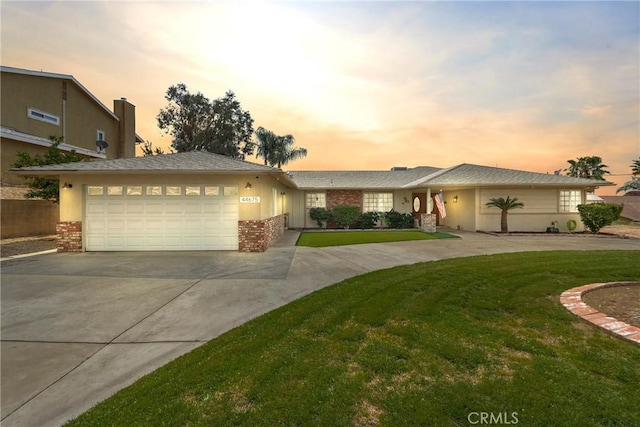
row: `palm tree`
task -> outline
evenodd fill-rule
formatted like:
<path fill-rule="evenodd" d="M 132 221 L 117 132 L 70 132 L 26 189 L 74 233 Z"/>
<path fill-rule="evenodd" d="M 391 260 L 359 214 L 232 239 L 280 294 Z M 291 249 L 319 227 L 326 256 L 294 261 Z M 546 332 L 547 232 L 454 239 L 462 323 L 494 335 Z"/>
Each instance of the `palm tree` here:
<path fill-rule="evenodd" d="M 278 136 L 273 133 L 273 132 L 262 127 L 258 127 L 255 132 L 255 134 L 258 140 L 257 149 L 257 156 L 264 158 L 264 165 L 270 164 L 272 165 L 276 163 L 274 159 L 277 143 Z"/>
<path fill-rule="evenodd" d="M 501 233 L 508 233 L 507 215 L 509 210 L 516 208 L 523 208 L 524 206 L 523 202 L 518 202 L 518 199 L 514 197 L 512 200 L 508 195 L 506 199 L 501 197 L 497 198 L 491 198 L 490 201 L 485 205 L 488 207 L 495 207 L 501 209 Z"/>
<path fill-rule="evenodd" d="M 640 157 L 638 160 L 634 160 L 631 166 L 632 172 L 632 177 L 630 181 L 628 181 L 622 186 L 616 190 L 616 194 L 620 192 L 624 192 L 636 190 L 640 190 Z"/>
<path fill-rule="evenodd" d="M 292 135 L 288 134 L 288 135 L 278 137 L 278 143 L 275 151 L 276 153 L 275 158 L 278 168 L 281 168 L 282 165 L 286 164 L 291 161 L 296 160 L 300 158 L 306 157 L 307 153 L 307 149 L 302 147 L 292 148 L 295 143 L 295 139 Z"/>
<path fill-rule="evenodd" d="M 264 164 L 281 168 L 281 166 L 289 162 L 307 156 L 307 150 L 301 147 L 293 148 L 296 139 L 291 135 L 279 136 L 272 132 L 260 126 L 255 132 L 258 141 L 257 156 L 264 158 Z"/>
<path fill-rule="evenodd" d="M 636 176 L 640 176 L 640 158 L 638 159 L 633 161 L 632 166 L 631 164 L 632 171 L 632 175 Z"/>
<path fill-rule="evenodd" d="M 597 156 L 588 156 L 586 157 L 579 157 L 578 160 L 566 160 L 571 166 L 566 170 L 568 176 L 606 181 L 603 175 L 611 173 L 603 168 L 609 167 L 602 163 L 602 159 Z"/>

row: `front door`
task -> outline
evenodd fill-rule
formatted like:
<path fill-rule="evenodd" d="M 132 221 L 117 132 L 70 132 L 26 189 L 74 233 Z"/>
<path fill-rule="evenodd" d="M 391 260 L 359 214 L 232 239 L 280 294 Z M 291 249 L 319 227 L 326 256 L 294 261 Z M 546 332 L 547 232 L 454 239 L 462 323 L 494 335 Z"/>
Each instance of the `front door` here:
<path fill-rule="evenodd" d="M 412 193 L 412 210 L 415 221 L 416 220 L 419 227 L 422 227 L 421 220 L 421 214 L 427 213 L 427 198 L 426 193 Z"/>

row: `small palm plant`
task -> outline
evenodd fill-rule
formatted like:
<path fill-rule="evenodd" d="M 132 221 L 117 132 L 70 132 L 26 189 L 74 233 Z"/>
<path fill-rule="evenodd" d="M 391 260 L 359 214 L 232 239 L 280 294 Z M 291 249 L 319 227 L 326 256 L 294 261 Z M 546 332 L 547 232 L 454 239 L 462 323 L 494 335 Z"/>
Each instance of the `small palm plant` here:
<path fill-rule="evenodd" d="M 512 200 L 508 195 L 506 199 L 501 197 L 497 198 L 491 198 L 490 201 L 485 205 L 488 207 L 495 207 L 501 209 L 502 212 L 501 217 L 501 233 L 508 233 L 508 229 L 507 216 L 509 210 L 517 208 L 523 208 L 524 204 L 514 197 Z"/>

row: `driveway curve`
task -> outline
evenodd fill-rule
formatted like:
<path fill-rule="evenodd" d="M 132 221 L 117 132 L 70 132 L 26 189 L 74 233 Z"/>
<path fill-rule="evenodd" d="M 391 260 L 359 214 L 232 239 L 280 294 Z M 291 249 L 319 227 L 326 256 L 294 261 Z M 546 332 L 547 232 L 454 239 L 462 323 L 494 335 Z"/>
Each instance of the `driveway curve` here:
<path fill-rule="evenodd" d="M 298 232 L 289 231 L 265 253 L 211 252 L 59 253 L 10 260 L 2 263 L 1 342 L 1 417 L 3 426 L 57 426 L 81 414 L 92 406 L 162 365 L 245 322 L 323 287 L 366 272 L 396 266 L 456 257 L 539 250 L 640 250 L 640 239 L 590 236 L 500 236 L 463 232 L 460 239 L 433 240 L 320 248 L 294 247 Z"/>

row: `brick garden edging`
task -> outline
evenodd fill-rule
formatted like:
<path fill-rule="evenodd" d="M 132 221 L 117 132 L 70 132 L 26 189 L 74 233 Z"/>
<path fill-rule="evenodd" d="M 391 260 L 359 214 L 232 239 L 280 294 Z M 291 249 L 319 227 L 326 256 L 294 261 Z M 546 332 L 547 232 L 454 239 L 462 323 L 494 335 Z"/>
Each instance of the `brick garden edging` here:
<path fill-rule="evenodd" d="M 562 293 L 560 297 L 560 301 L 564 307 L 587 322 L 597 327 L 614 336 L 631 342 L 640 346 L 640 328 L 633 326 L 607 315 L 588 305 L 582 300 L 582 296 L 587 293 L 599 289 L 619 286 L 640 285 L 638 282 L 609 282 L 607 283 L 596 283 L 582 286 L 570 289 Z"/>

